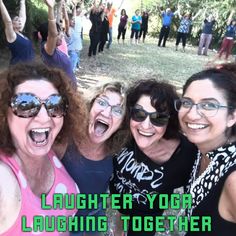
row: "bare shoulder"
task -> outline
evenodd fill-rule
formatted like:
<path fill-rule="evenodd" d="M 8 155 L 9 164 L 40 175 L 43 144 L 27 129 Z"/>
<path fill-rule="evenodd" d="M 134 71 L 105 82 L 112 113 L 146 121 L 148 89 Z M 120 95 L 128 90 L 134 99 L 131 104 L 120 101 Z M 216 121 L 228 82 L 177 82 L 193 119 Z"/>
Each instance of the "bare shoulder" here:
<path fill-rule="evenodd" d="M 21 197 L 20 188 L 17 180 L 13 172 L 9 166 L 1 161 L 0 162 L 0 223 L 1 221 L 0 228 L 0 233 L 3 232 L 12 226 L 16 219 L 19 213 L 21 204 L 21 200 L 20 202 Z"/>
<path fill-rule="evenodd" d="M 236 198 L 235 198 L 236 194 L 236 170 L 232 172 L 227 178 L 224 186 L 224 189 L 230 196 L 232 193 L 235 199 L 235 202 L 236 202 Z"/>
<path fill-rule="evenodd" d="M 222 202 L 227 213 L 228 217 L 225 218 L 236 223 L 236 184 L 236 171 L 233 171 L 227 178 L 225 182 L 221 198 L 223 200 Z"/>

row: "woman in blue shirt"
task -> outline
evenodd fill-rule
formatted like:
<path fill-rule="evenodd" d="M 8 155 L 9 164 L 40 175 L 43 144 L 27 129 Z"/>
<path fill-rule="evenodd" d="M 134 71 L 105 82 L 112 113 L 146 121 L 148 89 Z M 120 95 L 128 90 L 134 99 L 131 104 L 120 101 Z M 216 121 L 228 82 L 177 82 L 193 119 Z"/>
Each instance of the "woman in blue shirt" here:
<path fill-rule="evenodd" d="M 139 43 L 138 42 L 139 30 L 140 32 L 141 27 L 142 19 L 140 15 L 138 14 L 140 14 L 139 10 L 136 10 L 135 13 L 136 14 L 132 17 L 131 22 L 132 25 L 131 30 L 130 42 L 132 45 L 133 41 L 133 37 L 135 36 L 135 44 Z"/>
<path fill-rule="evenodd" d="M 19 15 L 11 18 L 2 0 L 0 0 L 0 10 L 5 28 L 5 32 L 7 43 L 12 55 L 11 56 L 10 64 L 12 65 L 17 63 L 19 62 L 23 62 L 32 61 L 34 58 L 34 52 L 31 40 L 30 40 L 25 36 L 22 33 L 23 30 L 25 25 L 26 19 L 26 11 L 25 0 L 20 0 L 20 6 Z"/>

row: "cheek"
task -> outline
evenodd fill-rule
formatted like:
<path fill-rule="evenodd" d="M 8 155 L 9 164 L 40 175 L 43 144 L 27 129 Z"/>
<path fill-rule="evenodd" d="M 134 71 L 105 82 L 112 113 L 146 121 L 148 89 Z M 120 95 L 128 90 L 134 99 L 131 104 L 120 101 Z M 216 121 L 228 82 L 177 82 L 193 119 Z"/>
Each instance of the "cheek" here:
<path fill-rule="evenodd" d="M 134 134 L 137 129 L 137 125 L 138 127 L 139 122 L 136 122 L 131 119 L 130 122 L 130 130 L 133 135 L 134 135 Z"/>
<path fill-rule="evenodd" d="M 121 119 L 113 118 L 113 128 L 114 132 L 117 131 L 117 130 L 120 126 L 122 122 L 123 119 Z"/>
<path fill-rule="evenodd" d="M 92 122 L 93 122 L 95 118 L 98 113 L 93 107 L 92 107 L 89 113 L 89 121 Z"/>
<path fill-rule="evenodd" d="M 167 127 L 168 126 L 163 126 L 165 127 L 156 127 L 156 129 L 157 133 L 161 134 L 163 136 L 165 134 Z"/>
<path fill-rule="evenodd" d="M 13 114 L 11 111 L 8 111 L 8 117 L 7 115 L 8 125 L 9 129 L 13 140 L 17 140 L 21 141 L 25 138 L 22 137 L 25 137 L 25 130 L 27 126 L 28 122 L 28 119 L 26 119 L 20 118 L 14 115 Z"/>
<path fill-rule="evenodd" d="M 64 120 L 64 118 L 54 118 L 55 120 L 54 121 L 56 129 L 57 135 L 59 133 L 63 126 Z"/>

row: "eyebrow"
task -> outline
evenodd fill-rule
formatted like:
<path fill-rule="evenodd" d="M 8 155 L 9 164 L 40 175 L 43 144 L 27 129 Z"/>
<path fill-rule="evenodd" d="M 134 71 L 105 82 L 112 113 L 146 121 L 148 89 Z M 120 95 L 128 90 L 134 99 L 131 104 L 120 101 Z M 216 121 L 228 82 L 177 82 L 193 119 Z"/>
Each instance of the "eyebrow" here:
<path fill-rule="evenodd" d="M 209 101 L 209 100 L 218 102 L 221 103 L 215 98 L 214 98 L 208 97 L 210 98 L 204 98 L 199 100 L 202 101 Z M 189 97 L 184 97 L 182 98 L 188 99 L 193 101 L 194 100 Z"/>
<path fill-rule="evenodd" d="M 107 101 L 108 103 L 110 99 L 109 98 L 109 97 L 103 94 L 97 97 L 100 98 L 101 98 L 105 100 L 109 100 Z M 112 106 L 122 106 L 122 103 L 117 103 L 119 104 L 111 105 Z"/>

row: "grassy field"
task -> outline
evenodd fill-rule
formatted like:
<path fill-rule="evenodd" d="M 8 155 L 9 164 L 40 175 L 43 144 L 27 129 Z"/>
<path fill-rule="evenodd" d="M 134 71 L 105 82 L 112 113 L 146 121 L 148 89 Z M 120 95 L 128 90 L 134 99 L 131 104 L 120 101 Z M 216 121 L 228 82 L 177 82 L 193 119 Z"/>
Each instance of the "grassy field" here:
<path fill-rule="evenodd" d="M 127 41 L 126 44 L 118 44 L 114 38 L 111 49 L 104 49 L 104 53 L 96 55 L 96 58 L 89 58 L 87 55 L 89 43 L 87 38 L 84 39 L 84 48 L 81 53 L 81 63 L 82 69 L 76 74 L 81 88 L 87 88 L 96 84 L 100 81 L 106 81 L 113 80 L 122 81 L 128 83 L 140 79 L 154 78 L 163 80 L 167 80 L 171 83 L 176 86 L 180 92 L 181 88 L 186 79 L 193 74 L 203 69 L 206 64 L 216 54 L 209 50 L 209 56 L 197 56 L 197 48 L 192 46 L 187 46 L 184 53 L 181 48 L 179 51 L 175 51 L 175 47 L 174 42 L 167 42 L 167 47 L 158 47 L 155 39 L 148 39 L 145 44 L 141 43 L 137 45 L 131 44 Z"/>

